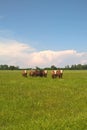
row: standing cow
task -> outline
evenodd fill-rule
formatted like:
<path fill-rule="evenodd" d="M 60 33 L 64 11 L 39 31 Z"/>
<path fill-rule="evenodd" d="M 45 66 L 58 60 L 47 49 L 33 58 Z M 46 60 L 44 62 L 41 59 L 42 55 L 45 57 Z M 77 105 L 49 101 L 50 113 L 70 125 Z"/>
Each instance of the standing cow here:
<path fill-rule="evenodd" d="M 25 70 L 22 71 L 22 76 L 27 77 L 27 71 Z"/>
<path fill-rule="evenodd" d="M 57 70 L 57 76 L 60 78 L 62 78 L 63 74 L 63 70 L 59 70 L 61 69 Z"/>
<path fill-rule="evenodd" d="M 47 77 L 48 70 L 47 72 L 47 70 L 43 70 L 43 77 Z"/>
<path fill-rule="evenodd" d="M 39 70 L 35 69 L 37 70 L 30 70 L 29 75 L 29 76 L 36 77 L 40 76 L 41 77 L 47 77 L 47 70 Z"/>
<path fill-rule="evenodd" d="M 57 70 L 52 70 L 51 75 L 52 73 L 52 78 L 56 78 L 57 76 Z"/>
<path fill-rule="evenodd" d="M 58 78 L 56 77 L 62 78 L 63 74 L 63 71 L 59 69 L 60 70 L 52 70 L 52 74 L 51 72 L 52 76 L 52 78 Z"/>
<path fill-rule="evenodd" d="M 29 76 L 33 76 L 31 77 L 35 76 L 35 70 L 30 70 L 29 75 Z"/>
<path fill-rule="evenodd" d="M 63 75 L 63 70 L 61 68 L 60 72 L 60 76 L 62 79 Z"/>

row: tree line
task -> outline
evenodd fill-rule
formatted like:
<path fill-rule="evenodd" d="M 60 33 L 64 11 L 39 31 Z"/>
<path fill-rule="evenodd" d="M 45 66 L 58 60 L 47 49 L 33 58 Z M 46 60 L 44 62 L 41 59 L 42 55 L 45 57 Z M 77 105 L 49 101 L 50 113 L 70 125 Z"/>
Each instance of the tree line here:
<path fill-rule="evenodd" d="M 19 68 L 19 66 L 16 66 L 12 65 L 8 66 L 7 64 L 3 64 L 5 65 L 0 65 L 0 70 L 18 70 Z"/>
<path fill-rule="evenodd" d="M 47 67 L 43 68 L 44 69 L 50 70 L 55 69 L 55 70 L 59 69 L 68 70 L 87 70 L 87 64 L 83 65 L 82 64 L 78 64 L 76 65 L 75 63 L 74 65 L 70 65 L 72 66 L 67 65 L 64 67 L 57 67 L 54 65 L 50 66 L 52 67 Z M 20 67 L 18 66 L 11 65 L 9 66 L 6 64 L 2 65 L 0 65 L 0 70 L 20 70 Z M 42 69 L 42 68 L 40 68 L 36 66 L 36 69 Z M 26 68 L 24 68 L 28 70 L 33 68 Z"/>
<path fill-rule="evenodd" d="M 50 70 L 55 69 L 55 70 L 59 69 L 68 70 L 87 70 L 87 64 L 81 65 L 83 64 L 78 64 L 76 65 L 75 63 L 74 65 L 70 65 L 72 66 L 67 65 L 64 67 L 57 67 L 54 65 L 50 66 L 52 67 L 46 68 L 44 68 Z"/>
<path fill-rule="evenodd" d="M 65 66 L 65 69 L 70 70 L 87 70 L 87 64 L 81 65 L 83 64 L 76 64 L 78 65 L 75 64 L 70 66 L 69 65 Z"/>

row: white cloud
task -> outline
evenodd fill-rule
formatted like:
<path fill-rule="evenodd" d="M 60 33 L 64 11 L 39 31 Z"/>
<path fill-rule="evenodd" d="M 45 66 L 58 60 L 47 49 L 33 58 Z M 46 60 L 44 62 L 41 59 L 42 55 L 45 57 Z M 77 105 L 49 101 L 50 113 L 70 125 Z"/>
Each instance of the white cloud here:
<path fill-rule="evenodd" d="M 58 67 L 63 67 L 67 65 L 78 64 L 87 64 L 87 53 L 85 52 L 81 52 L 79 53 L 75 50 L 66 50 L 60 51 L 46 50 L 37 52 L 34 48 L 31 47 L 27 44 L 18 42 L 13 40 L 13 41 L 11 40 L 7 41 L 5 40 L 0 42 L 0 64 L 17 65 L 21 67 L 36 67 L 34 66 L 43 67 L 51 67 L 49 66 L 54 65 Z"/>

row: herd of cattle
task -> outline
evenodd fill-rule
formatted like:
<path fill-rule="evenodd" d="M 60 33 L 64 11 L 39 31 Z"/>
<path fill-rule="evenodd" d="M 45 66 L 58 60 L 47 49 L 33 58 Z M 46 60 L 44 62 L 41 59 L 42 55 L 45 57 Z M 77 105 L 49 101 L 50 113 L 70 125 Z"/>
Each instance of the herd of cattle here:
<path fill-rule="evenodd" d="M 47 77 L 48 73 L 48 71 L 46 70 L 39 70 L 35 69 L 37 70 L 31 70 L 28 72 L 25 70 L 22 71 L 22 75 L 25 77 L 29 76 L 34 77 L 40 76 L 41 77 Z M 51 73 L 52 78 L 57 78 L 55 77 L 62 78 L 63 74 L 63 70 L 59 70 L 61 69 L 57 70 L 52 70 Z"/>

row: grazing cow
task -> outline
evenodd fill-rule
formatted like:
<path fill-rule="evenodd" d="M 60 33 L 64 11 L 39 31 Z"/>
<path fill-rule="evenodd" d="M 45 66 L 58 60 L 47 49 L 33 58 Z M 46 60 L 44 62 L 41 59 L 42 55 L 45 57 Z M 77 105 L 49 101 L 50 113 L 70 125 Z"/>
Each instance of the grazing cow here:
<path fill-rule="evenodd" d="M 25 70 L 22 71 L 22 76 L 27 77 L 27 71 Z"/>

